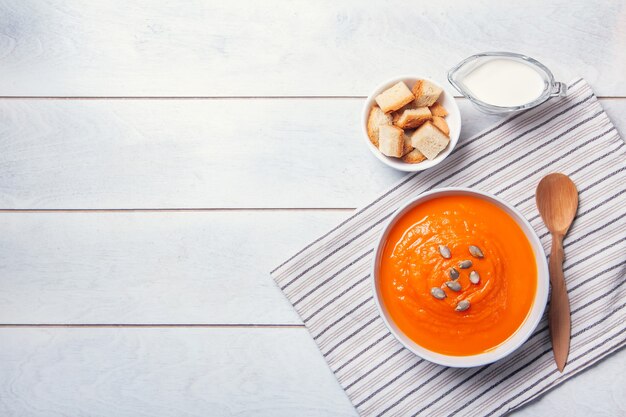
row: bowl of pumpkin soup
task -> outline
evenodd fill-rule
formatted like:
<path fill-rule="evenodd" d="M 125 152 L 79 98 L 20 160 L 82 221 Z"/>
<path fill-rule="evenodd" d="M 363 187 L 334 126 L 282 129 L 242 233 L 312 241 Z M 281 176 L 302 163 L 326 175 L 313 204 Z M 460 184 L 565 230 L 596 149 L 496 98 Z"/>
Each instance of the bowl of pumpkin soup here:
<path fill-rule="evenodd" d="M 491 363 L 511 353 L 528 339 L 541 319 L 547 302 L 549 283 L 547 262 L 540 240 L 527 220 L 512 206 L 501 199 L 484 192 L 461 188 L 443 188 L 424 193 L 401 207 L 386 224 L 376 245 L 372 271 L 374 296 L 381 316 L 391 332 L 403 345 L 422 358 L 445 366 L 470 367 Z"/>

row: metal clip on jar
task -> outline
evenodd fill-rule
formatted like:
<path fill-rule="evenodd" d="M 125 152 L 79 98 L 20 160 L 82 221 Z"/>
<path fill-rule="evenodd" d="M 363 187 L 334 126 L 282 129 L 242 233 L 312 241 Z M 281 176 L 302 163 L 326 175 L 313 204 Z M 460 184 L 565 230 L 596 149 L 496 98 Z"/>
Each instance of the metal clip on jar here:
<path fill-rule="evenodd" d="M 553 97 L 567 95 L 567 86 L 563 83 L 555 81 L 552 72 L 537 60 L 524 55 L 506 52 L 487 52 L 470 56 L 448 71 L 448 81 L 481 111 L 490 114 L 502 114 L 520 111 L 535 107 Z"/>

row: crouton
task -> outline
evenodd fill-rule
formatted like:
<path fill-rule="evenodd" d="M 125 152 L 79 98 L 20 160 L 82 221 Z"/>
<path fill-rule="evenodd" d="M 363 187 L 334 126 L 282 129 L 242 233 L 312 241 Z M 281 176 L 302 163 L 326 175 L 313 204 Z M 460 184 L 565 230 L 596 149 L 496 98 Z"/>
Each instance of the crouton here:
<path fill-rule="evenodd" d="M 449 136 L 450 132 L 449 127 L 447 123 L 443 117 L 440 117 L 436 116 L 432 118 L 432 124 L 440 130 L 447 136 Z"/>
<path fill-rule="evenodd" d="M 368 136 L 372 144 L 378 147 L 379 143 L 379 130 L 380 126 L 385 125 L 392 125 L 392 118 L 390 115 L 386 114 L 377 106 L 373 106 L 370 111 L 367 123 L 367 128 Z"/>
<path fill-rule="evenodd" d="M 402 157 L 402 161 L 413 164 L 421 162 L 425 160 L 426 158 L 419 150 L 415 149 L 413 149 L 413 150 Z"/>
<path fill-rule="evenodd" d="M 375 100 L 382 110 L 386 113 L 399 109 L 408 103 L 416 99 L 404 82 L 399 82 L 394 85 L 377 96 L 376 96 Z"/>
<path fill-rule="evenodd" d="M 417 107 L 430 106 L 436 102 L 443 90 L 432 83 L 428 81 L 424 80 L 418 80 L 415 84 L 412 90 L 415 97 L 415 104 Z"/>
<path fill-rule="evenodd" d="M 446 148 L 450 140 L 444 133 L 437 128 L 429 121 L 425 123 L 412 134 L 411 138 L 413 147 L 417 149 L 427 157 L 430 160 L 435 158 L 440 152 Z"/>
<path fill-rule="evenodd" d="M 404 141 L 404 131 L 397 127 L 390 125 L 382 125 L 379 129 L 379 150 L 385 155 L 393 157 L 400 157 L 403 155 Z"/>
<path fill-rule="evenodd" d="M 404 133 L 404 141 L 403 152 L 402 154 L 403 156 L 410 152 L 415 148 L 412 146 L 411 135 L 414 132 L 411 130 L 405 130 Z"/>
<path fill-rule="evenodd" d="M 394 119 L 394 124 L 401 128 L 416 128 L 421 125 L 425 122 L 431 119 L 431 113 L 428 107 L 421 107 L 413 109 L 410 108 L 405 110 Z"/>
<path fill-rule="evenodd" d="M 448 113 L 444 106 L 437 102 L 436 102 L 428 108 L 430 109 L 430 110 L 433 116 L 442 117 L 444 117 L 448 115 Z"/>

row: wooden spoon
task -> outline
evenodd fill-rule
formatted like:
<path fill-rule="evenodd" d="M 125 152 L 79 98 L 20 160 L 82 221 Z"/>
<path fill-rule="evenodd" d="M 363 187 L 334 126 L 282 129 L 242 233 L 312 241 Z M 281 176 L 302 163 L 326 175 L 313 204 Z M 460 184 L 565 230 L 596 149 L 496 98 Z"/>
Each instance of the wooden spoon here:
<path fill-rule="evenodd" d="M 548 175 L 541 180 L 536 189 L 536 203 L 541 216 L 552 236 L 551 251 L 549 261 L 549 269 L 551 288 L 551 292 L 549 312 L 549 325 L 555 361 L 560 372 L 563 372 L 567 359 L 569 351 L 571 329 L 570 306 L 562 267 L 564 256 L 562 242 L 575 216 L 578 205 L 578 194 L 576 186 L 568 176 L 558 173 Z"/>

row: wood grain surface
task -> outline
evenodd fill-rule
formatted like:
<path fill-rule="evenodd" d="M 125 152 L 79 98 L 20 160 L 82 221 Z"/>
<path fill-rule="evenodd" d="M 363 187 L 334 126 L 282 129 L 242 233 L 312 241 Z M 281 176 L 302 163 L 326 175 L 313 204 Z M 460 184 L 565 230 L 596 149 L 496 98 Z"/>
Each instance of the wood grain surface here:
<path fill-rule="evenodd" d="M 100 417 L 175 416 L 255 417 L 259 416 L 356 417 L 356 413 L 325 363 L 306 329 L 230 328 L 93 328 L 0 328 L 0 414 L 5 417 L 96 416 Z M 518 416 L 548 416 L 565 414 L 571 416 L 618 416 L 624 414 L 623 388 L 626 381 L 623 370 L 626 365 L 626 351 L 621 351 L 552 391 L 538 401 L 512 414 Z"/>
<path fill-rule="evenodd" d="M 0 100 L 0 209 L 119 209 L 202 208 L 357 208 L 373 198 L 404 175 L 380 163 L 363 144 L 359 122 L 362 99 L 293 99 L 237 100 Z M 482 115 L 465 100 L 460 100 L 463 125 L 460 142 L 496 122 L 498 117 Z M 620 131 L 626 130 L 626 100 L 607 99 L 601 102 Z M 238 123 L 244 108 L 246 124 Z M 437 169 L 445 169 L 444 161 Z"/>
<path fill-rule="evenodd" d="M 355 416 L 353 408 L 331 373 L 305 329 L 117 328 L 68 328 L 0 329 L 1 346 L 0 353 L 0 414 L 4 417 L 49 416 L 217 416 L 285 416 Z"/>
<path fill-rule="evenodd" d="M 280 1 L 188 2 L 112 0 L 85 5 L 81 0 L 36 1 L 2 0 L 0 6 L 0 95 L 15 96 L 366 96 L 377 83 L 403 73 L 422 75 L 443 82 L 448 69 L 470 54 L 491 50 L 513 50 L 531 55 L 543 62 L 565 81 L 583 75 L 594 87 L 598 95 L 626 95 L 623 73 L 626 56 L 626 10 L 622 2 L 546 1 L 534 0 L 516 3 L 495 1 L 417 2 L 392 1 L 368 3 L 352 0 L 343 2 L 298 0 L 286 4 Z"/>
<path fill-rule="evenodd" d="M 300 325 L 300 320 L 268 274 L 271 269 L 295 251 L 322 234 L 349 215 L 350 211 L 295 210 L 273 211 L 227 211 L 119 212 L 0 212 L 0 307 L 0 324 L 133 324 Z M 585 251 L 588 246 L 603 247 L 607 244 L 601 234 L 595 234 L 567 247 L 567 253 L 575 256 Z M 604 220 L 602 212 L 596 212 L 573 224 L 573 231 Z M 602 261 L 613 265 L 623 256 L 618 247 L 608 247 L 602 254 Z M 572 300 L 578 300 L 582 294 L 588 297 L 606 290 L 603 286 L 590 289 L 583 287 L 569 294 Z M 528 218 L 536 212 L 532 201 L 520 209 Z M 603 195 L 606 190 L 595 188 L 585 192 L 584 197 Z M 622 202 L 615 198 L 606 208 L 618 210 Z M 549 252 L 550 236 L 541 239 L 545 249 Z M 532 225 L 538 228 L 542 219 L 534 218 Z M 564 269 L 570 265 L 566 258 Z"/>
<path fill-rule="evenodd" d="M 365 97 L 380 81 L 403 74 L 424 75 L 444 83 L 446 70 L 464 57 L 484 50 L 516 50 L 541 60 L 564 82 L 584 75 L 620 132 L 626 132 L 626 87 L 622 80 L 626 56 L 626 8 L 620 2 L 532 1 L 516 4 L 485 0 L 448 3 L 356 2 L 157 1 L 0 0 L 0 416 L 357 416 L 298 317 L 267 274 L 268 270 L 403 176 L 380 164 L 362 144 L 359 115 Z M 621 351 L 513 415 L 624 416 L 626 352 Z M 462 141 L 500 119 L 477 112 L 466 100 L 458 99 L 463 119 Z M 624 256 L 608 249 L 607 260 Z M 602 245 L 601 235 L 585 244 Z"/>
<path fill-rule="evenodd" d="M 0 323 L 117 324 L 301 324 L 300 319 L 273 282 L 268 272 L 289 255 L 348 216 L 347 211 L 216 211 L 176 212 L 100 212 L 0 213 L 0 290 Z"/>

